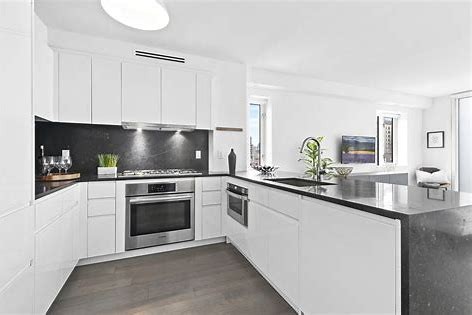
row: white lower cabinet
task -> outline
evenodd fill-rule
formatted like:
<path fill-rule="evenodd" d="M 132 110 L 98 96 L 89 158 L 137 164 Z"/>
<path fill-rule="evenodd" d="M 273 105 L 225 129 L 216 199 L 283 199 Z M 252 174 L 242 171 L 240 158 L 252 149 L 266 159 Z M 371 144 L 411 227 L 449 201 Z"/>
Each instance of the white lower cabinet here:
<path fill-rule="evenodd" d="M 97 256 L 111 254 L 115 253 L 115 215 L 104 215 L 102 216 L 88 217 L 88 257 L 92 257 Z"/>
<path fill-rule="evenodd" d="M 253 214 L 249 219 L 253 218 L 255 222 L 251 222 L 251 227 L 248 232 L 248 238 L 249 254 L 250 258 L 253 262 L 267 277 L 294 305 L 298 305 L 298 280 L 299 276 L 298 251 L 299 237 L 298 233 L 299 225 L 298 221 L 276 211 L 255 203 L 250 203 L 249 211 Z"/>
<path fill-rule="evenodd" d="M 88 182 L 87 225 L 87 257 L 92 257 L 117 253 L 116 252 L 116 186 L 114 181 L 105 181 L 101 182 Z"/>
<path fill-rule="evenodd" d="M 78 247 L 80 243 L 79 222 L 78 218 L 80 209 L 79 196 L 79 185 L 76 185 L 71 188 L 61 191 L 38 202 L 36 206 L 38 216 L 39 211 L 55 213 L 55 216 L 48 216 L 44 213 L 44 217 L 48 219 L 37 222 L 36 226 L 35 241 L 34 277 L 35 279 L 34 308 L 35 313 L 46 313 L 72 271 L 78 262 Z M 76 196 L 77 199 L 73 203 L 72 196 Z M 44 205 L 50 205 L 45 208 Z"/>
<path fill-rule="evenodd" d="M 64 240 L 62 239 L 63 233 L 63 229 L 62 225 L 66 222 L 61 218 L 50 225 L 36 235 L 35 258 L 35 312 L 42 314 L 46 312 L 61 289 L 64 280 L 63 257 L 63 250 L 66 250 Z"/>
<path fill-rule="evenodd" d="M 198 240 L 214 238 L 223 236 L 222 225 L 222 202 L 221 181 L 221 177 L 209 177 L 205 178 L 195 178 L 195 239 Z"/>
<path fill-rule="evenodd" d="M 400 225 L 399 221 L 312 199 L 305 199 L 302 203 L 300 234 L 300 308 L 304 314 L 344 314 L 348 313 L 363 314 L 400 314 L 400 268 L 399 250 Z"/>
<path fill-rule="evenodd" d="M 216 205 L 202 206 L 202 239 L 207 239 L 216 237 L 220 237 L 222 235 L 221 226 L 221 203 Z"/>
<path fill-rule="evenodd" d="M 298 304 L 298 286 L 299 270 L 298 257 L 299 253 L 298 249 L 299 241 L 299 225 L 298 221 L 269 209 L 267 209 L 264 216 L 265 226 L 267 230 L 268 251 L 267 264 L 267 273 L 269 278 L 290 300 L 290 301 L 296 305 Z"/>

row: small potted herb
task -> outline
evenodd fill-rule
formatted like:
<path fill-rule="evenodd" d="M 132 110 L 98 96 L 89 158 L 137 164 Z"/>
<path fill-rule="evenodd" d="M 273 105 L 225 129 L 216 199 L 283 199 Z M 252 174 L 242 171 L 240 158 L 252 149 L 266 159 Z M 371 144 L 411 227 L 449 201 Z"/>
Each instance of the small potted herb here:
<path fill-rule="evenodd" d="M 98 161 L 97 174 L 100 175 L 117 175 L 117 164 L 119 159 L 119 155 L 115 154 L 98 154 Z"/>

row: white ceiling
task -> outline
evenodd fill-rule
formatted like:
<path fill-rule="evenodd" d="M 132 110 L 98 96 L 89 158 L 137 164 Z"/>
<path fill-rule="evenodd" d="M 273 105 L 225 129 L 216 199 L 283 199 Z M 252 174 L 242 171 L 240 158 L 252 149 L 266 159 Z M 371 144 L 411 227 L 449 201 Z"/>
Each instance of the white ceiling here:
<path fill-rule="evenodd" d="M 185 1 L 171 0 L 165 1 L 170 15 L 170 23 L 166 29 L 158 31 L 137 31 L 122 25 L 108 17 L 101 8 L 98 0 L 36 0 L 36 12 L 48 26 L 65 30 L 132 42 L 195 54 L 247 63 L 253 67 L 309 76 L 320 79 L 370 87 L 374 87 L 433 97 L 472 89 L 472 2 L 428 1 L 413 2 L 405 1 L 273 1 L 189 0 Z"/>

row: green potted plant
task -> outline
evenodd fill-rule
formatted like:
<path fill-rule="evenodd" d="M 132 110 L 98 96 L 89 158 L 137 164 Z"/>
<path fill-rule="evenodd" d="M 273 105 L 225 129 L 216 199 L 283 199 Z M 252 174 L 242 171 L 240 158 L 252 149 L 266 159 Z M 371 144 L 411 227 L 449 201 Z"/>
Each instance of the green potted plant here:
<path fill-rule="evenodd" d="M 305 147 L 303 151 L 303 156 L 298 160 L 304 162 L 306 167 L 305 174 L 310 177 L 315 177 L 317 171 L 318 157 L 318 152 L 319 148 L 315 141 L 309 141 Z M 327 157 L 323 158 L 322 156 L 321 161 L 320 169 L 322 173 L 326 173 L 332 170 L 333 159 Z M 324 137 L 323 136 L 315 138 L 322 144 Z M 323 150 L 322 148 L 321 155 L 323 155 Z"/>
<path fill-rule="evenodd" d="M 119 158 L 119 155 L 115 154 L 98 154 L 98 161 L 97 174 L 100 175 L 117 175 L 117 166 Z"/>

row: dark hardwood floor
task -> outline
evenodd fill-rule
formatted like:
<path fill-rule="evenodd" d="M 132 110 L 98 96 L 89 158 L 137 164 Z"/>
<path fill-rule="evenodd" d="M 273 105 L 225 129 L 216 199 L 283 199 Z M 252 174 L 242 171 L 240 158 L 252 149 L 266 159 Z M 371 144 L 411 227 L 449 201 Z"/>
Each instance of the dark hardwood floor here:
<path fill-rule="evenodd" d="M 297 314 L 232 245 L 222 243 L 207 246 L 133 258 L 79 267 L 75 269 L 50 309 L 49 314 L 217 314 Z"/>

